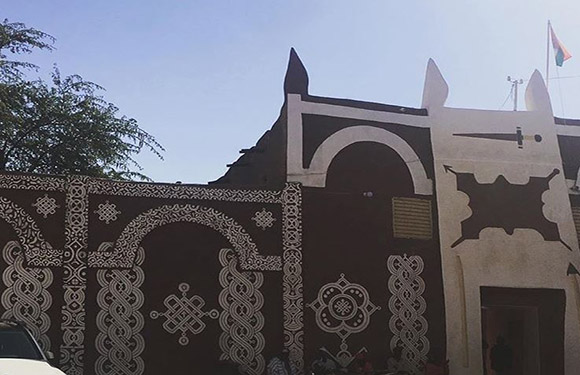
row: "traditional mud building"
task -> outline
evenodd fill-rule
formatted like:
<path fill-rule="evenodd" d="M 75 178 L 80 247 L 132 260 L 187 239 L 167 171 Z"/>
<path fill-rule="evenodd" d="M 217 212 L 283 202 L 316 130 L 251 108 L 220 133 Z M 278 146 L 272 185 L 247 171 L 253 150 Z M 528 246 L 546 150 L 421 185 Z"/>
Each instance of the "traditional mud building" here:
<path fill-rule="evenodd" d="M 526 90 L 527 112 L 467 110 L 445 107 L 448 87 L 433 61 L 429 61 L 421 109 L 309 95 L 307 72 L 293 50 L 284 84 L 285 102 L 277 121 L 252 148 L 247 149 L 222 178 L 208 185 L 159 184 L 112 181 L 76 176 L 0 175 L 1 316 L 27 321 L 46 348 L 54 352 L 67 374 L 211 374 L 220 358 L 244 364 L 248 374 L 263 374 L 267 358 L 287 346 L 297 369 L 302 372 L 321 346 L 346 366 L 359 351 L 367 351 L 378 368 L 394 346 L 401 345 L 407 368 L 414 374 L 431 351 L 449 357 L 451 374 L 483 374 L 482 343 L 493 344 L 498 333 L 504 336 L 515 352 L 514 369 L 520 374 L 578 374 L 580 367 L 580 335 L 579 250 L 574 218 L 579 225 L 580 121 L 554 118 L 548 94 L 538 71 L 533 74 Z"/>

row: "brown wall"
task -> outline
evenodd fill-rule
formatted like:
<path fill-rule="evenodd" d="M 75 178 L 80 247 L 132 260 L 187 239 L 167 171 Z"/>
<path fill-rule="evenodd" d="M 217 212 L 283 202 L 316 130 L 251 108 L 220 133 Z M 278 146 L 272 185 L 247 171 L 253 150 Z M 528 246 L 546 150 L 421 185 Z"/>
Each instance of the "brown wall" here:
<path fill-rule="evenodd" d="M 389 272 L 387 268 L 387 258 L 391 255 L 420 255 L 426 267 L 421 275 L 425 282 L 426 289 L 423 295 L 426 301 L 427 309 L 424 315 L 428 322 L 427 336 L 432 346 L 444 351 L 445 343 L 444 314 L 440 260 L 436 226 L 433 230 L 434 236 L 431 240 L 393 238 L 392 197 L 416 197 L 431 201 L 431 197 L 413 196 L 413 186 L 406 165 L 395 152 L 386 146 L 374 143 L 365 142 L 354 144 L 341 151 L 333 161 L 329 169 L 326 188 L 305 188 L 303 213 L 304 227 L 304 266 L 305 304 L 312 303 L 323 285 L 337 280 L 342 272 L 350 282 L 359 284 L 367 290 L 373 303 L 381 308 L 372 314 L 369 326 L 362 332 L 352 334 L 345 340 L 352 355 L 362 348 L 366 348 L 376 368 L 381 368 L 390 354 L 390 342 L 393 335 L 388 323 L 393 314 L 389 308 L 389 300 L 392 295 L 388 288 Z M 318 348 L 325 346 L 333 355 L 338 352 L 341 339 L 338 335 L 322 331 L 316 322 L 314 309 L 305 306 L 305 341 L 306 363 L 310 363 Z M 373 197 L 364 197 L 363 192 L 373 192 Z M 433 205 L 433 222 L 435 222 L 436 212 Z"/>

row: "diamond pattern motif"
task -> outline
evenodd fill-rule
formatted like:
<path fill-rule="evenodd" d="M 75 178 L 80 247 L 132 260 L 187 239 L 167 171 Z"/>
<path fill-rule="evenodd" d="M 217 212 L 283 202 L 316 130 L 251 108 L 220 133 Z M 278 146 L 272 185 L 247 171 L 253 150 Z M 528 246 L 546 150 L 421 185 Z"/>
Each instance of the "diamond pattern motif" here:
<path fill-rule="evenodd" d="M 255 225 L 263 230 L 266 230 L 267 228 L 271 228 L 276 220 L 273 216 L 272 212 L 269 211 L 264 208 L 263 207 L 261 211 L 257 211 L 252 219 L 255 223 Z"/>
<path fill-rule="evenodd" d="M 98 209 L 94 212 L 99 215 L 99 220 L 104 221 L 108 224 L 113 221 L 117 220 L 119 214 L 121 214 L 121 211 L 118 211 L 115 204 L 111 203 L 108 200 L 98 205 Z"/>
<path fill-rule="evenodd" d="M 186 333 L 190 332 L 195 335 L 199 334 L 205 329 L 206 325 L 202 319 L 206 316 L 214 320 L 219 317 L 219 312 L 215 309 L 208 311 L 203 311 L 206 302 L 200 296 L 196 295 L 188 298 L 187 293 L 191 287 L 186 283 L 181 283 L 178 287 L 182 295 L 180 297 L 173 295 L 168 296 L 164 301 L 166 311 L 162 313 L 155 311 L 151 311 L 150 316 L 153 319 L 157 319 L 162 316 L 166 319 L 162 327 L 169 333 L 181 332 L 181 336 L 178 340 L 179 344 L 184 346 L 190 343 Z"/>
<path fill-rule="evenodd" d="M 39 197 L 36 202 L 31 205 L 37 208 L 36 209 L 37 213 L 41 215 L 45 218 L 56 213 L 56 209 L 61 207 L 56 203 L 56 199 L 48 196 L 46 193 L 43 197 Z"/>

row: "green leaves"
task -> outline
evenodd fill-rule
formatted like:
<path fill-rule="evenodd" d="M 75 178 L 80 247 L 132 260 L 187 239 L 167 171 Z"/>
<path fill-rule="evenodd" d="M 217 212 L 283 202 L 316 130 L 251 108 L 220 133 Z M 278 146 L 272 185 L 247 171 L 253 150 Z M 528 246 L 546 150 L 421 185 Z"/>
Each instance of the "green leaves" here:
<path fill-rule="evenodd" d="M 28 28 L 22 23 L 16 22 L 11 24 L 6 18 L 0 25 L 0 73 L 3 80 L 12 80 L 22 78 L 23 74 L 22 69 L 39 69 L 36 65 L 26 62 L 9 60 L 5 53 L 6 51 L 12 54 L 32 53 L 33 49 L 50 50 L 55 48 L 51 45 L 55 42 L 55 38 L 48 34 L 32 28 Z"/>
<path fill-rule="evenodd" d="M 9 23 L 5 20 L 0 27 L 0 170 L 17 171 L 48 174 L 78 174 L 117 179 L 149 179 L 140 173 L 141 168 L 133 157 L 145 148 L 162 159 L 163 148 L 152 135 L 141 129 L 136 120 L 119 114 L 119 109 L 112 103 L 107 102 L 99 93 L 105 89 L 77 75 L 62 77 L 57 68 L 53 70 L 51 82 L 24 80 L 20 67 L 27 67 L 26 63 L 7 62 L 1 51 L 5 49 L 12 53 L 30 53 L 33 48 L 53 49 L 44 39 L 55 40 L 48 35 L 37 30 L 26 28 L 22 23 Z"/>

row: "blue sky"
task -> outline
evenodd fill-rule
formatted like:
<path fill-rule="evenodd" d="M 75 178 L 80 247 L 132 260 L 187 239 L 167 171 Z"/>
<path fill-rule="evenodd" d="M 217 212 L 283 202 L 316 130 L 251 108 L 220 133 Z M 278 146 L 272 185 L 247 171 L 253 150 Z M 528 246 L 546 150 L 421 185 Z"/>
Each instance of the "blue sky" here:
<path fill-rule="evenodd" d="M 573 56 L 559 71 L 560 77 L 580 76 L 580 3 L 576 0 L 546 0 L 364 1 L 326 0 L 294 1 L 268 0 L 224 1 L 130 0 L 124 1 L 4 0 L 0 12 L 1 18 L 23 22 L 57 37 L 55 52 L 35 52 L 27 58 L 43 68 L 30 76 L 47 76 L 53 63 L 57 63 L 63 74 L 78 74 L 105 87 L 105 98 L 120 107 L 122 113 L 138 120 L 142 128 L 155 135 L 167 150 L 163 162 L 146 153 L 138 157 L 147 175 L 157 181 L 203 183 L 219 178 L 237 157 L 239 149 L 250 147 L 275 121 L 283 101 L 283 79 L 290 47 L 295 47 L 309 72 L 311 94 L 420 107 L 427 58 L 434 58 L 450 86 L 449 106 L 470 108 L 499 109 L 509 92 L 508 75 L 527 80 L 535 68 L 545 75 L 546 53 L 546 21 L 550 19 L 558 36 Z M 555 115 L 580 118 L 580 77 L 550 81 L 550 89 Z M 557 73 L 552 60 L 551 77 Z M 509 102 L 503 108 L 512 108 Z"/>

